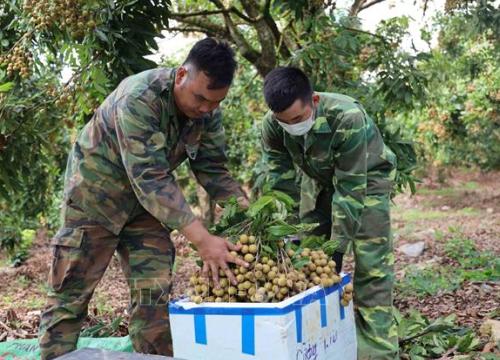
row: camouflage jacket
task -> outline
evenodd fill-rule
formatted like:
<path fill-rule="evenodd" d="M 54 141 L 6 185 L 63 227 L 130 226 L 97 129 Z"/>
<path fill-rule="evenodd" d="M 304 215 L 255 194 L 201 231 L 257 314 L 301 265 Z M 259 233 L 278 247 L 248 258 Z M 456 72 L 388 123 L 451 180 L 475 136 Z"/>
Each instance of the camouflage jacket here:
<path fill-rule="evenodd" d="M 198 119 L 180 119 L 177 115 L 173 92 L 175 70 L 160 68 L 142 72 L 124 79 L 117 88 L 106 99 L 79 134 L 69 156 L 65 179 L 65 198 L 82 208 L 88 217 L 97 221 L 110 231 L 116 234 L 120 232 L 132 212 L 140 205 L 166 226 L 173 229 L 180 228 L 192 222 L 195 218 L 171 172 L 188 158 L 191 168 L 199 182 L 215 200 L 225 199 L 233 195 L 239 196 L 244 195 L 239 185 L 230 175 L 226 167 L 225 140 L 220 110 L 216 109 L 213 113 Z"/>
<path fill-rule="evenodd" d="M 387 194 L 391 192 L 395 173 L 396 161 L 395 155 L 384 143 L 381 135 L 373 120 L 367 115 L 364 109 L 356 100 L 344 95 L 332 93 L 319 93 L 320 101 L 316 111 L 314 127 L 304 136 L 292 136 L 282 129 L 269 112 L 264 118 L 262 132 L 262 141 L 265 160 L 268 166 L 268 180 L 272 188 L 286 192 L 296 198 L 300 197 L 300 216 L 303 217 L 315 209 L 317 196 L 324 189 L 331 190 L 332 220 L 331 238 L 340 242 L 339 251 L 345 250 L 348 242 L 354 238 L 360 226 L 361 211 L 365 207 L 366 195 Z"/>

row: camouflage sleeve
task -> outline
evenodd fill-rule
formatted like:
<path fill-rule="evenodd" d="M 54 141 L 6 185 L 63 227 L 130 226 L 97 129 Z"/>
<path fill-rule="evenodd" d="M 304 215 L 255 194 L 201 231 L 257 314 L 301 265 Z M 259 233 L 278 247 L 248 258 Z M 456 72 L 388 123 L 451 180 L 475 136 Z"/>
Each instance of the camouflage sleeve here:
<path fill-rule="evenodd" d="M 221 112 L 218 108 L 212 117 L 206 121 L 197 155 L 194 160 L 190 159 L 190 166 L 198 181 L 214 200 L 224 200 L 234 195 L 235 197 L 245 196 L 238 182 L 232 178 L 226 166 L 227 160 L 225 149 L 226 146 L 224 128 L 223 130 Z"/>
<path fill-rule="evenodd" d="M 263 152 L 263 160 L 267 167 L 266 172 L 266 182 L 271 189 L 285 192 L 297 201 L 300 199 L 300 189 L 296 180 L 297 174 L 291 156 L 283 144 L 283 131 L 278 125 L 274 124 L 269 114 L 263 120 L 261 135 L 261 140 Z"/>
<path fill-rule="evenodd" d="M 179 229 L 191 223 L 195 218 L 172 173 L 167 158 L 168 147 L 165 136 L 159 129 L 160 107 L 141 98 L 128 96 L 121 99 L 116 103 L 115 123 L 121 159 L 133 189 L 139 201 L 144 208 L 162 223 L 172 229 Z"/>
<path fill-rule="evenodd" d="M 360 221 L 365 199 L 367 187 L 367 146 L 366 123 L 364 112 L 358 108 L 345 110 L 335 136 L 339 137 L 335 151 L 335 171 L 333 179 L 333 184 L 335 191 L 332 200 L 332 228 L 331 239 L 340 241 L 340 245 L 337 251 L 344 253 L 350 241 L 354 238 L 360 227 Z"/>

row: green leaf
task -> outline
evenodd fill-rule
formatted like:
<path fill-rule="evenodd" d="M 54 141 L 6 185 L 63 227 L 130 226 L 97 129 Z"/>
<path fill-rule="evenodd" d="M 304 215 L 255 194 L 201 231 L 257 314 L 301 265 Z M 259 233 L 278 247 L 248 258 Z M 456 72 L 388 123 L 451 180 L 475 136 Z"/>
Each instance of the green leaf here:
<path fill-rule="evenodd" d="M 297 233 L 297 228 L 293 226 L 287 224 L 284 224 L 280 225 L 276 225 L 270 226 L 267 228 L 267 232 L 274 237 L 279 238 L 284 237 L 288 235 L 292 235 Z"/>
<path fill-rule="evenodd" d="M 288 208 L 289 208 L 295 205 L 295 202 L 292 197 L 285 193 L 280 191 L 274 191 L 268 195 L 274 196 L 277 199 L 285 203 L 287 207 Z"/>
<path fill-rule="evenodd" d="M 270 255 L 272 255 L 274 252 L 270 246 L 266 245 L 263 245 L 261 246 L 263 251 Z"/>
<path fill-rule="evenodd" d="M 275 199 L 271 196 L 267 195 L 260 197 L 257 201 L 250 205 L 249 210 L 248 208 L 247 214 L 249 217 L 253 217 L 257 215 L 257 214 L 274 200 Z"/>
<path fill-rule="evenodd" d="M 326 241 L 321 247 L 321 248 L 327 255 L 331 256 L 336 249 L 337 249 L 339 245 L 339 241 L 335 240 L 328 240 L 330 241 Z"/>
<path fill-rule="evenodd" d="M 109 43 L 109 40 L 106 34 L 102 31 L 98 29 L 96 29 L 94 30 L 98 38 L 103 41 L 107 43 Z"/>
<path fill-rule="evenodd" d="M 293 265 L 295 269 L 299 270 L 301 269 L 310 262 L 310 258 L 309 257 L 306 257 L 298 259 L 296 261 L 292 261 L 292 265 Z"/>
<path fill-rule="evenodd" d="M 8 83 L 1 84 L 0 87 L 0 92 L 5 92 L 9 91 L 14 87 L 14 83 L 12 82 L 6 82 Z"/>

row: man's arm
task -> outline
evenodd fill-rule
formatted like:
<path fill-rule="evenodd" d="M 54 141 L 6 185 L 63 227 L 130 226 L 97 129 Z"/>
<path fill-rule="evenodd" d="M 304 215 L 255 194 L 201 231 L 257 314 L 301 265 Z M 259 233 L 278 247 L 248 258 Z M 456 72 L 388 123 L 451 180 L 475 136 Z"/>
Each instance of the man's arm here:
<path fill-rule="evenodd" d="M 292 159 L 288 151 L 283 144 L 283 130 L 272 124 L 272 119 L 267 115 L 263 121 L 261 136 L 261 140 L 264 160 L 268 168 L 267 177 L 267 183 L 275 190 L 279 190 L 285 192 L 297 201 L 300 199 L 300 189 L 297 184 L 296 177 L 297 176 Z"/>
<path fill-rule="evenodd" d="M 202 134 L 200 146 L 197 155 L 195 159 L 190 159 L 191 168 L 198 181 L 214 200 L 224 200 L 234 195 L 238 198 L 246 196 L 242 190 L 239 183 L 232 178 L 226 166 L 227 158 L 225 151 L 226 145 L 224 130 L 222 124 L 221 112 L 217 109 L 212 118 L 208 120 Z"/>
<path fill-rule="evenodd" d="M 361 214 L 364 207 L 367 185 L 367 144 L 365 115 L 360 108 L 350 108 L 343 113 L 340 124 L 336 131 L 334 143 L 339 144 L 335 150 L 335 172 L 332 180 L 335 190 L 332 200 L 332 228 L 331 239 L 340 241 L 340 245 L 337 251 L 343 254 L 346 250 L 348 243 L 353 240 L 360 227 Z"/>

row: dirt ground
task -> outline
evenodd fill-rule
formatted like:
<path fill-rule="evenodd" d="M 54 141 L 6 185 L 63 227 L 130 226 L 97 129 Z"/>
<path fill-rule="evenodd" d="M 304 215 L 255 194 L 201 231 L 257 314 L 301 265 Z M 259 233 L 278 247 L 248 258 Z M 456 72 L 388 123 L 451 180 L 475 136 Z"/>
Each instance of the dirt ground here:
<path fill-rule="evenodd" d="M 423 265 L 431 263 L 444 264 L 450 262 L 443 250 L 445 240 L 451 236 L 451 229 L 458 229 L 463 236 L 473 240 L 477 248 L 494 252 L 498 256 L 500 252 L 500 172 L 482 173 L 463 170 L 455 170 L 449 173 L 444 183 L 438 182 L 435 175 L 424 179 L 416 196 L 399 195 L 394 199 L 393 218 L 397 276 L 400 280 L 404 276 L 408 264 Z M 0 341 L 36 337 L 40 314 L 44 306 L 45 280 L 48 272 L 51 254 L 48 237 L 44 231 L 39 231 L 28 261 L 17 269 L 2 265 L 5 260 L 0 257 L 0 334 Z M 453 313 L 457 315 L 460 324 L 472 326 L 477 329 L 487 315 L 500 307 L 500 284 L 496 282 L 466 282 L 456 290 L 425 297 L 409 296 L 403 297 L 396 293 L 395 304 L 403 313 L 413 307 L 432 318 Z M 127 316 L 128 290 L 117 259 L 114 257 L 89 306 L 89 315 L 83 328 L 95 326 L 101 322 L 108 323 L 119 316 L 124 319 L 121 325 L 111 330 L 113 335 L 123 335 L 127 333 Z M 195 268 L 195 254 L 181 236 L 173 236 L 177 249 L 176 273 L 174 279 L 173 297 L 177 297 L 184 292 L 190 274 Z M 424 240 L 426 248 L 421 256 L 413 258 L 404 255 L 400 249 L 401 245 Z M 351 268 L 348 260 L 345 268 Z"/>

